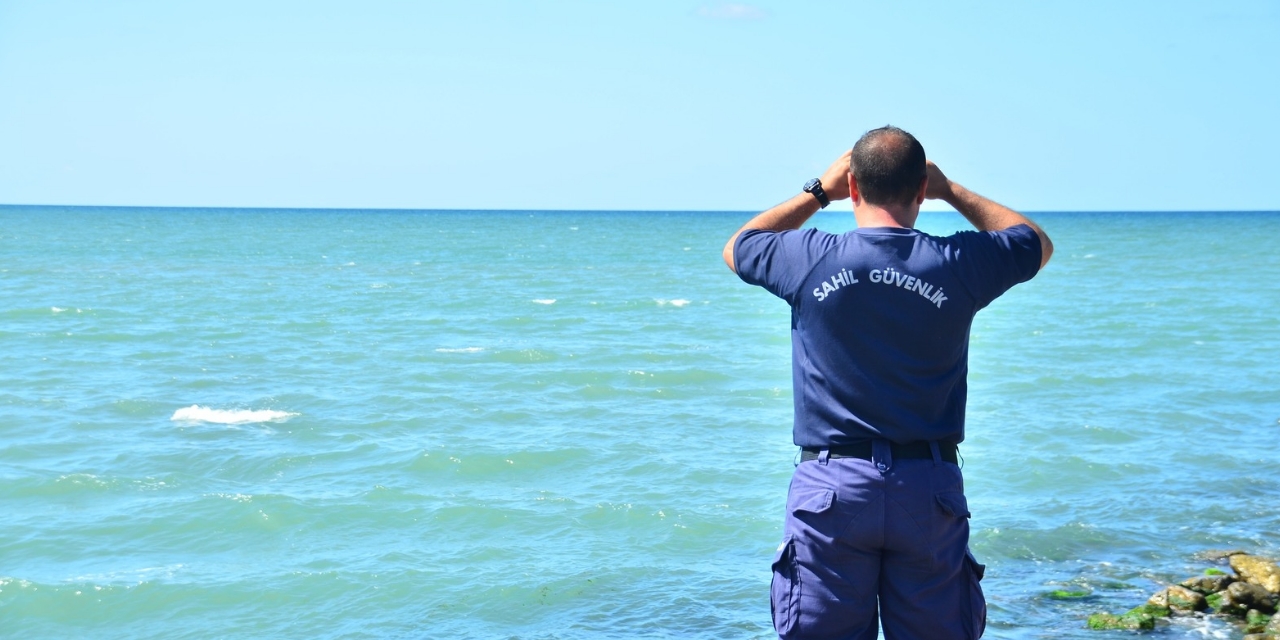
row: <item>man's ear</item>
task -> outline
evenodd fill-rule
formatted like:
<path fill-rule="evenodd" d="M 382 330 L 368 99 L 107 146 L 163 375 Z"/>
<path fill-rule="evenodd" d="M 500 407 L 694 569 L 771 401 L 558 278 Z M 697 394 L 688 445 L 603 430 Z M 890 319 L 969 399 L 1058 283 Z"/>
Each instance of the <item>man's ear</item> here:
<path fill-rule="evenodd" d="M 922 179 L 916 198 L 916 202 L 918 206 L 923 203 L 925 199 L 925 195 L 927 191 L 928 181 L 927 175 Z"/>
<path fill-rule="evenodd" d="M 856 180 L 851 170 L 848 174 L 848 181 L 851 201 L 856 206 L 860 200 L 860 196 Z"/>

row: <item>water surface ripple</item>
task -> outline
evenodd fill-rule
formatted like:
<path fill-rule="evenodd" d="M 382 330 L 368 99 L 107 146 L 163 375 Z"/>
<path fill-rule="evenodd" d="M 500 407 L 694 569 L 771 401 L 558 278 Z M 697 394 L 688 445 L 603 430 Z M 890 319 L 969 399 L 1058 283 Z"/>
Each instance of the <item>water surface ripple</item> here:
<path fill-rule="evenodd" d="M 795 450 L 790 444 L 789 314 L 785 304 L 736 280 L 720 262 L 720 245 L 750 214 L 547 212 L 398 212 L 2 207 L 0 213 L 0 573 L 0 622 L 12 637 L 162 638 L 623 637 L 765 638 L 771 635 L 766 589 Z M 1160 584 L 1202 570 L 1192 554 L 1207 547 L 1239 547 L 1280 556 L 1280 433 L 1279 214 L 1043 214 L 1058 251 L 1046 272 L 978 314 L 972 340 L 968 439 L 963 446 L 977 557 L 988 564 L 989 638 L 1096 638 L 1082 627 L 1089 613 L 1135 606 Z M 1212 621 L 1182 621 L 1156 633 L 1167 638 L 1239 637 Z M 938 233 L 963 227 L 958 215 L 925 214 L 921 226 Z M 851 227 L 849 214 L 823 213 L 816 224 L 833 231 Z M 1090 590 L 1092 597 L 1068 602 L 1045 597 L 1061 587 Z"/>

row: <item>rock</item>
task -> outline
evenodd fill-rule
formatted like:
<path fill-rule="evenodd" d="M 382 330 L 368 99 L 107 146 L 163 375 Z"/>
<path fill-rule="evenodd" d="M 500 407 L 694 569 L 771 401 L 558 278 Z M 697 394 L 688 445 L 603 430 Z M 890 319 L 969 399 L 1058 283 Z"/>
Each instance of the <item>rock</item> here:
<path fill-rule="evenodd" d="M 1122 615 L 1129 616 L 1134 616 L 1149 615 L 1153 617 L 1169 617 L 1172 612 L 1169 607 L 1160 605 L 1144 604 L 1130 610 Z"/>
<path fill-rule="evenodd" d="M 1269 634 L 1280 635 L 1280 615 L 1276 615 L 1271 618 L 1264 632 Z"/>
<path fill-rule="evenodd" d="M 1245 550 L 1234 549 L 1232 550 L 1206 550 L 1194 554 L 1194 558 L 1201 560 L 1212 562 L 1216 562 L 1228 559 L 1233 556 L 1246 554 Z"/>
<path fill-rule="evenodd" d="M 1266 628 L 1272 616 L 1266 614 L 1256 609 L 1249 609 L 1245 616 L 1246 628 L 1246 633 L 1265 633 Z"/>
<path fill-rule="evenodd" d="M 1204 603 L 1204 596 L 1182 586 L 1175 585 L 1161 592 L 1165 597 L 1165 605 L 1177 613 L 1195 613 L 1208 608 L 1208 604 Z"/>
<path fill-rule="evenodd" d="M 1207 605 L 1219 613 L 1243 617 L 1249 609 L 1256 609 L 1269 613 L 1274 613 L 1276 609 L 1277 598 L 1259 586 L 1243 582 L 1234 582 L 1224 591 L 1206 596 Z"/>
<path fill-rule="evenodd" d="M 1231 583 L 1235 581 L 1234 577 L 1219 572 L 1218 574 L 1208 574 L 1189 578 L 1181 583 L 1182 586 L 1205 595 L 1225 590 Z"/>
<path fill-rule="evenodd" d="M 1257 585 L 1244 582 L 1235 582 L 1230 585 L 1225 592 L 1234 605 L 1240 609 L 1239 613 L 1244 614 L 1249 609 L 1256 609 L 1267 614 L 1275 614 L 1278 597 L 1267 590 Z"/>
<path fill-rule="evenodd" d="M 1260 633 L 1258 634 L 1248 634 L 1243 637 L 1243 640 L 1280 640 L 1280 635 L 1265 633 Z"/>
<path fill-rule="evenodd" d="M 1207 603 L 1214 612 L 1222 615 L 1243 616 L 1247 610 L 1248 606 L 1236 601 L 1229 591 L 1222 591 L 1206 597 Z"/>
<path fill-rule="evenodd" d="M 1155 626 L 1155 618 L 1149 615 L 1133 616 L 1126 614 L 1121 616 L 1105 613 L 1098 613 L 1090 616 L 1088 620 L 1088 628 L 1100 630 L 1133 629 L 1152 630 Z"/>
<path fill-rule="evenodd" d="M 1276 563 L 1261 557 L 1242 554 L 1229 556 L 1230 565 L 1245 581 L 1259 586 L 1274 594 L 1280 595 L 1280 569 Z"/>
<path fill-rule="evenodd" d="M 1053 590 L 1044 594 L 1045 598 L 1057 600 L 1068 600 L 1088 598 L 1092 596 L 1092 592 L 1087 590 Z"/>

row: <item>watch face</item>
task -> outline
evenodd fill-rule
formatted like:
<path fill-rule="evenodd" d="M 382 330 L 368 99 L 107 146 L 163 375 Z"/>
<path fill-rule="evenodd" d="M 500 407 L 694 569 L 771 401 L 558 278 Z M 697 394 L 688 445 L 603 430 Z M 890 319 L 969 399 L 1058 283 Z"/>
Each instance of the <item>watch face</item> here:
<path fill-rule="evenodd" d="M 806 192 L 811 192 L 821 184 L 819 178 L 814 178 L 805 183 L 803 190 Z"/>

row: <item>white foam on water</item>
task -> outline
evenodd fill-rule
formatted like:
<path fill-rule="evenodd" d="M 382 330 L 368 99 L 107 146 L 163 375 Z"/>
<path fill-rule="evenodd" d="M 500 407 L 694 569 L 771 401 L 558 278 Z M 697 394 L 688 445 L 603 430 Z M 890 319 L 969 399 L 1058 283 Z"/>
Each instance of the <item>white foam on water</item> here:
<path fill-rule="evenodd" d="M 216 493 L 214 494 L 203 494 L 205 495 L 219 498 L 223 498 L 238 502 L 246 503 L 251 501 L 253 496 L 252 495 L 236 493 L 232 494 L 222 493 Z"/>
<path fill-rule="evenodd" d="M 59 476 L 54 483 L 68 482 L 75 485 L 79 485 L 99 487 L 109 487 L 111 483 L 100 478 L 94 474 L 84 473 L 74 473 Z"/>
<path fill-rule="evenodd" d="M 484 347 L 467 347 L 465 348 L 438 348 L 434 350 L 439 353 L 474 353 L 484 351 Z"/>
<path fill-rule="evenodd" d="M 690 304 L 690 301 L 686 299 L 674 299 L 670 300 L 662 299 L 655 299 L 655 302 L 660 306 L 664 306 L 669 305 L 677 307 L 682 307 Z"/>
<path fill-rule="evenodd" d="M 1240 637 L 1239 633 L 1226 621 L 1212 617 L 1176 617 L 1169 620 L 1171 624 L 1183 628 L 1187 634 L 1202 638 L 1217 640 L 1223 640 Z"/>
<path fill-rule="evenodd" d="M 225 410 L 194 405 L 179 409 L 171 416 L 171 421 L 203 422 L 218 424 L 244 424 L 266 422 L 281 422 L 301 414 L 274 410 Z"/>
<path fill-rule="evenodd" d="M 20 589 L 25 589 L 29 588 L 34 584 L 26 580 L 7 577 L 0 577 L 0 592 L 4 588 L 13 585 Z"/>
<path fill-rule="evenodd" d="M 185 568 L 185 564 L 177 563 L 171 565 L 124 570 L 76 576 L 65 580 L 69 583 L 96 583 L 108 585 L 115 584 L 134 584 L 139 585 L 150 582 L 170 579 Z"/>
<path fill-rule="evenodd" d="M 549 305 L 553 304 L 558 300 L 554 299 L 534 299 L 531 301 L 538 304 Z"/>

